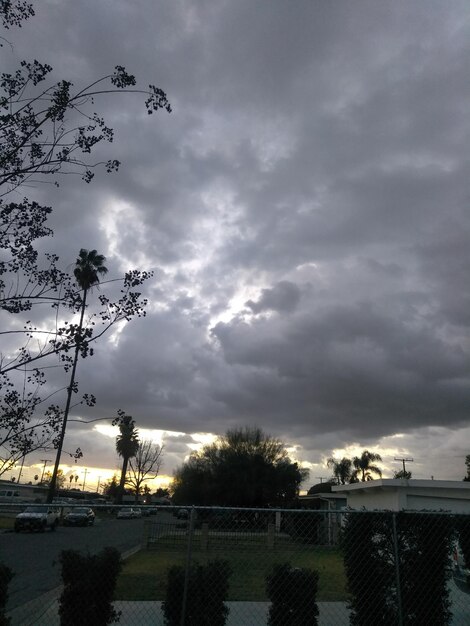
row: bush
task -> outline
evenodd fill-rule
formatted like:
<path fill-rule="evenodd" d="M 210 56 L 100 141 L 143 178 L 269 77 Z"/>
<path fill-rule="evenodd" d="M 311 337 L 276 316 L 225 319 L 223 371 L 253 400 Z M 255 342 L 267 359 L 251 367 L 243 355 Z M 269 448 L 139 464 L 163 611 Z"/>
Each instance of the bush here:
<path fill-rule="evenodd" d="M 401 606 L 404 623 L 444 626 L 450 622 L 451 616 L 448 585 L 449 561 L 454 531 L 452 517 L 447 515 L 402 512 L 394 514 L 389 513 L 360 512 L 348 514 L 345 524 L 342 543 L 350 596 L 351 624 L 357 626 L 369 623 L 393 626 L 399 622 L 399 611 Z M 395 517 L 396 539 L 396 550 L 394 540 L 393 517 Z M 397 568 L 399 573 L 400 588 L 397 579 Z M 398 553 L 398 564 L 395 558 Z"/>
<path fill-rule="evenodd" d="M 289 563 L 275 565 L 272 572 L 266 579 L 268 597 L 271 601 L 268 624 L 270 626 L 317 626 L 318 608 L 316 601 L 319 575 L 316 571 L 303 568 L 292 568 Z"/>
<path fill-rule="evenodd" d="M 470 515 L 457 515 L 455 518 L 455 528 L 458 534 L 459 543 L 463 554 L 463 556 L 467 570 L 470 570 Z M 470 575 L 467 578 L 467 583 L 470 587 Z"/>
<path fill-rule="evenodd" d="M 231 570 L 227 561 L 215 560 L 203 565 L 196 564 L 191 566 L 189 570 L 185 622 L 185 626 L 225 626 L 229 610 L 225 603 L 228 593 Z M 182 614 L 185 579 L 185 568 L 178 566 L 173 566 L 168 571 L 166 596 L 163 605 L 166 626 L 180 626 Z"/>
<path fill-rule="evenodd" d="M 390 514 L 358 512 L 347 514 L 342 535 L 342 545 L 345 568 L 351 600 L 349 606 L 351 610 L 351 625 L 360 626 L 367 623 L 394 626 L 398 623 L 396 600 L 396 589 L 391 595 L 390 590 L 396 579 L 394 565 L 393 531 L 391 525 L 392 519 Z"/>
<path fill-rule="evenodd" d="M 5 565 L 0 564 L 0 626 L 8 626 L 10 623 L 10 619 L 6 617 L 5 612 L 8 596 L 8 587 L 10 582 L 13 577 L 13 574 L 10 568 Z"/>
<path fill-rule="evenodd" d="M 102 626 L 119 621 L 120 614 L 113 609 L 112 602 L 118 575 L 122 567 L 120 555 L 116 549 L 108 547 L 95 555 L 82 555 L 78 552 L 73 550 L 62 551 L 60 558 L 62 569 L 62 578 L 64 586 L 59 603 L 60 626 L 83 626 L 83 624 L 93 624 L 93 626 Z"/>

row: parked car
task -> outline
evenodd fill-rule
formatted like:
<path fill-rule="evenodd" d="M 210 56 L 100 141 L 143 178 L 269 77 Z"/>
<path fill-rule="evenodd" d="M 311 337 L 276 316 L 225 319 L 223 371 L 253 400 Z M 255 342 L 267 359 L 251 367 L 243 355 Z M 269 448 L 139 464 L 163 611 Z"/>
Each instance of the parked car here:
<path fill-rule="evenodd" d="M 48 528 L 54 532 L 59 524 L 59 511 L 51 505 L 36 505 L 34 506 L 28 506 L 22 513 L 18 514 L 15 520 L 14 529 L 17 533 L 23 530 L 25 530 L 44 532 Z"/>
<path fill-rule="evenodd" d="M 90 526 L 94 524 L 95 518 L 95 514 L 91 508 L 87 507 L 78 507 L 80 508 L 75 508 L 65 515 L 63 522 L 65 526 Z"/>
<path fill-rule="evenodd" d="M 139 508 L 135 507 L 125 507 L 120 509 L 117 513 L 117 519 L 129 519 L 138 518 L 142 517 L 142 514 Z"/>
<path fill-rule="evenodd" d="M 126 507 L 118 510 L 116 517 L 118 519 L 131 519 L 135 516 L 133 516 L 133 511 L 131 507 Z"/>
<path fill-rule="evenodd" d="M 182 520 L 187 520 L 189 517 L 189 513 L 188 509 L 182 508 L 177 510 L 176 515 L 177 519 Z"/>

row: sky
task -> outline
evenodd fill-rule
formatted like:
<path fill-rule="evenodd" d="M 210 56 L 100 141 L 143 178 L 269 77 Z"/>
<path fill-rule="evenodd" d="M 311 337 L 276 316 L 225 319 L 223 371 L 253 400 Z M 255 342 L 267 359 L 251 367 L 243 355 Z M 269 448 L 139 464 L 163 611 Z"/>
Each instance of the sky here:
<path fill-rule="evenodd" d="M 95 107 L 115 130 L 115 142 L 100 148 L 105 156 L 123 161 L 119 174 L 98 173 L 89 186 L 76 177 L 61 179 L 59 187 L 38 184 L 26 193 L 52 206 L 53 238 L 41 242 L 43 249 L 59 254 L 64 267 L 71 268 L 81 246 L 104 254 L 111 278 L 133 268 L 155 271 L 146 287 L 147 317 L 129 323 L 96 344 L 94 356 L 78 365 L 79 390 L 97 395 L 94 409 L 74 408 L 74 420 L 108 418 L 121 409 L 133 416 L 143 438 L 152 438 L 166 447 L 162 474 L 169 476 L 194 448 L 233 427 L 255 425 L 285 442 L 293 458 L 312 470 L 306 487 L 328 477 L 327 457 L 353 456 L 366 448 L 382 454 L 385 477 L 402 468 L 394 457 L 413 458 L 412 477 L 462 480 L 470 447 L 470 319 L 469 104 L 470 6 L 466 0 L 331 1 L 173 0 L 42 0 L 35 4 L 36 16 L 8 36 L 14 47 L 4 47 L 0 54 L 12 67 L 22 58 L 37 58 L 54 66 L 53 76 L 84 86 L 122 64 L 144 85 L 154 83 L 166 92 L 174 110 L 147 116 L 142 97 L 130 94 L 96 100 Z M 85 457 L 65 471 L 89 471 L 93 481 L 118 469 L 110 419 L 91 423 L 70 422 L 65 449 L 82 448 Z M 57 372 L 50 376 L 50 386 L 66 384 Z"/>

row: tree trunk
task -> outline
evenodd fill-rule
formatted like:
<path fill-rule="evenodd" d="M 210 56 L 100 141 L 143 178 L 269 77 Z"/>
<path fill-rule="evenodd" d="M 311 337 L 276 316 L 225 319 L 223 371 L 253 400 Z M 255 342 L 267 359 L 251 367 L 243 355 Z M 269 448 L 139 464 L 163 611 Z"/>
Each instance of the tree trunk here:
<path fill-rule="evenodd" d="M 57 481 L 57 477 L 66 429 L 67 421 L 69 413 L 77 365 L 80 347 L 84 315 L 86 306 L 87 290 L 86 288 L 84 291 L 78 330 L 78 337 L 76 344 L 74 358 L 70 380 L 70 383 L 67 389 L 67 397 L 63 421 L 58 444 L 54 468 L 49 487 L 46 503 L 51 503 L 55 494 Z"/>
<path fill-rule="evenodd" d="M 123 462 L 120 481 L 118 491 L 115 502 L 116 504 L 120 504 L 122 503 L 122 499 L 124 492 L 125 481 L 127 473 L 127 470 L 129 458 L 127 457 L 123 457 Z"/>

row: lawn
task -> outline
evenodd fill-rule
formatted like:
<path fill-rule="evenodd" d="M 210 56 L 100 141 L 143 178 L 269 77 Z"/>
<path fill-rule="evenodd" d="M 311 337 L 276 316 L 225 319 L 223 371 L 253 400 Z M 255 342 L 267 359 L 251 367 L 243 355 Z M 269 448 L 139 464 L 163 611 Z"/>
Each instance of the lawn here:
<path fill-rule="evenodd" d="M 12 530 L 14 527 L 14 523 L 15 519 L 14 517 L 4 516 L 0 516 L 0 530 Z"/>
<path fill-rule="evenodd" d="M 289 562 L 294 567 L 310 568 L 319 571 L 319 588 L 317 601 L 343 601 L 347 599 L 346 582 L 342 558 L 339 549 L 295 542 L 288 537 L 277 541 L 274 547 L 268 548 L 265 536 L 248 536 L 232 533 L 226 537 L 220 536 L 210 537 L 207 549 L 203 549 L 200 537 L 194 537 L 191 561 L 203 564 L 210 560 L 223 559 L 228 561 L 232 569 L 230 581 L 229 601 L 266 601 L 265 585 L 266 575 L 270 573 L 274 564 Z M 158 540 L 151 549 L 138 552 L 126 561 L 118 582 L 116 592 L 116 600 L 163 600 L 165 595 L 167 569 L 174 565 L 184 566 L 186 560 L 187 538 L 183 536 L 167 536 Z"/>

